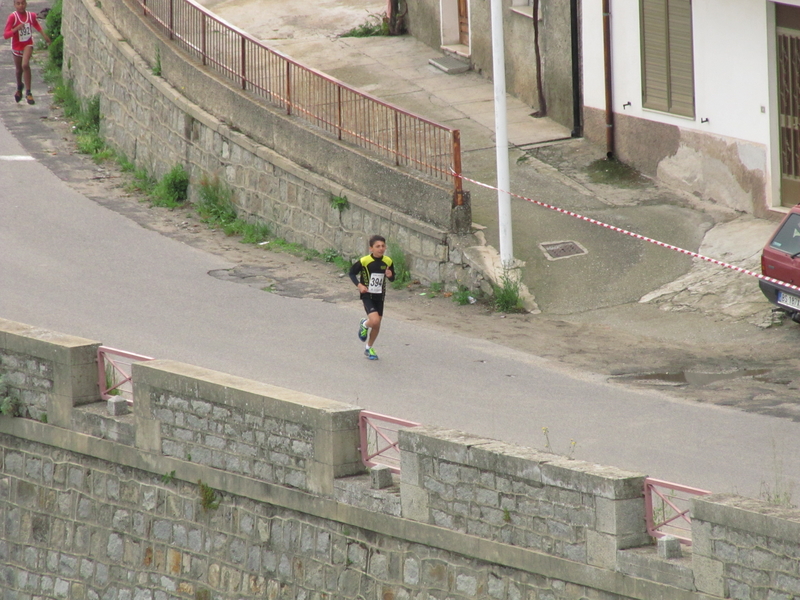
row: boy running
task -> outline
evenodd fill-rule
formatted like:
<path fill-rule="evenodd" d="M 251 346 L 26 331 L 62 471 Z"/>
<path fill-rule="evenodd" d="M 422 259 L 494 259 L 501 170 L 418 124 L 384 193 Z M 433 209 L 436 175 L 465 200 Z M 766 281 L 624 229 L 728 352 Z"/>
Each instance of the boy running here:
<path fill-rule="evenodd" d="M 38 21 L 35 13 L 27 11 L 27 0 L 14 0 L 15 11 L 9 15 L 4 32 L 4 39 L 11 39 L 11 48 L 15 63 L 17 90 L 14 95 L 15 102 L 19 103 L 22 98 L 22 90 L 26 90 L 26 102 L 31 105 L 35 104 L 31 89 L 31 76 L 30 61 L 33 50 L 33 29 L 37 30 L 49 45 L 51 40 L 43 30 Z"/>
<path fill-rule="evenodd" d="M 370 360 L 378 360 L 378 356 L 372 347 L 379 333 L 383 312 L 386 287 L 386 280 L 393 281 L 392 259 L 384 255 L 386 248 L 386 242 L 384 237 L 377 235 L 370 237 L 369 244 L 370 254 L 363 257 L 353 264 L 349 272 L 350 278 L 358 288 L 367 316 L 361 320 L 358 335 L 360 340 L 366 342 L 365 356 Z"/>

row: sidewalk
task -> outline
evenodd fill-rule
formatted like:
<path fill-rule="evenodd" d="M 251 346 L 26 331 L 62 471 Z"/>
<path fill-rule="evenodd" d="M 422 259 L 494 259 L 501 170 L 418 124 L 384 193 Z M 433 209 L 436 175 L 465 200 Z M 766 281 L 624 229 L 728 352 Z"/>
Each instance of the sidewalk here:
<path fill-rule="evenodd" d="M 334 0 L 314 7 L 284 0 L 230 0 L 205 4 L 219 16 L 305 64 L 411 112 L 461 130 L 464 176 L 489 184 L 496 184 L 493 83 L 477 73 L 446 74 L 429 62 L 443 55 L 409 36 L 393 37 L 342 38 L 338 35 L 385 11 L 385 3 L 365 0 Z M 680 254 L 514 198 L 512 202 L 514 257 L 524 262 L 523 280 L 543 312 L 572 315 L 639 302 L 642 298 L 669 311 L 706 310 L 763 325 L 770 312 L 754 278 L 727 271 Z M 507 99 L 511 192 L 569 210 L 674 245 L 757 270 L 760 251 L 775 224 L 722 209 L 676 194 L 649 180 L 628 186 L 592 183 L 584 168 L 605 154 L 582 140 L 571 140 L 569 129 L 547 118 L 531 118 L 532 108 L 509 95 Z M 473 221 L 484 227 L 488 243 L 498 249 L 497 193 L 473 184 L 464 185 L 472 194 Z M 555 259 L 540 245 L 571 241 L 586 253 Z"/>

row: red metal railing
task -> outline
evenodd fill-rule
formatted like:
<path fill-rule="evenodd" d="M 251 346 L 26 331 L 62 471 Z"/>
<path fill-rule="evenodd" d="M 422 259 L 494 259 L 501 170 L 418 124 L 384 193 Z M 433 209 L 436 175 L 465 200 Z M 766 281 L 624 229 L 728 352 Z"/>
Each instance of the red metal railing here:
<path fill-rule="evenodd" d="M 130 405 L 133 401 L 132 386 L 132 362 L 153 360 L 153 358 L 106 347 L 101 345 L 98 349 L 97 363 L 98 367 L 98 380 L 101 399 L 106 400 L 116 396 L 123 396 Z"/>
<path fill-rule="evenodd" d="M 679 539 L 682 544 L 691 546 L 691 520 L 689 513 L 691 506 L 691 501 L 694 497 L 711 494 L 710 491 L 689 487 L 647 477 L 644 485 L 647 533 L 655 538 L 671 535 Z"/>
<path fill-rule="evenodd" d="M 141 6 L 145 16 L 157 23 L 168 37 L 194 58 L 253 94 L 343 140 L 373 152 L 397 165 L 412 168 L 454 185 L 454 203 L 462 204 L 460 131 L 449 128 L 409 112 L 351 87 L 316 70 L 303 65 L 278 51 L 269 48 L 245 32 L 219 18 L 192 0 L 133 0 Z"/>
<path fill-rule="evenodd" d="M 413 427 L 420 424 L 368 411 L 361 411 L 359 419 L 360 443 L 360 450 L 363 464 L 369 467 L 379 465 L 387 466 L 395 473 L 400 473 L 400 452 L 398 446 L 398 431 L 400 427 Z"/>

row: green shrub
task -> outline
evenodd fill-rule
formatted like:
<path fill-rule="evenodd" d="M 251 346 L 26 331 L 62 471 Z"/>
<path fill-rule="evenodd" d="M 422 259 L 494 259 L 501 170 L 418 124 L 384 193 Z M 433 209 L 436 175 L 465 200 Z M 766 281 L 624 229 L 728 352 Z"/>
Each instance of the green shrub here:
<path fill-rule="evenodd" d="M 48 48 L 49 61 L 60 70 L 63 66 L 63 61 L 64 45 L 63 36 L 60 35 L 52 39 L 52 41 Z"/>
<path fill-rule="evenodd" d="M 501 275 L 500 285 L 493 285 L 494 297 L 494 306 L 496 311 L 509 313 L 512 312 L 522 312 L 524 309 L 520 295 L 520 288 L 518 279 L 510 274 L 507 270 Z"/>
<path fill-rule="evenodd" d="M 331 207 L 339 211 L 340 213 L 349 208 L 349 201 L 346 196 L 342 195 L 342 196 L 331 195 L 330 199 L 330 203 Z"/>
<path fill-rule="evenodd" d="M 45 19 L 45 27 L 49 37 L 54 41 L 56 38 L 61 36 L 62 14 L 62 0 L 55 0 Z"/>
<path fill-rule="evenodd" d="M 406 256 L 404 252 L 396 242 L 388 242 L 387 255 L 393 260 L 393 268 L 395 279 L 392 283 L 393 288 L 400 289 L 406 287 L 411 280 L 411 275 L 408 266 Z"/>

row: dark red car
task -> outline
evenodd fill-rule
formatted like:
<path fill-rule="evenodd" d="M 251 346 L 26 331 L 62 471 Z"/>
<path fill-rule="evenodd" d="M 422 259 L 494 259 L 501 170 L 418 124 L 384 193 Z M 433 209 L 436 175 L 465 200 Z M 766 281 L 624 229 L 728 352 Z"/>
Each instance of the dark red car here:
<path fill-rule="evenodd" d="M 800 322 L 800 291 L 779 282 L 783 282 L 800 287 L 800 205 L 793 207 L 783 220 L 773 236 L 762 251 L 761 266 L 763 275 L 780 281 L 776 283 L 759 279 L 760 288 L 769 301 L 775 304 L 791 316 L 794 321 Z"/>

